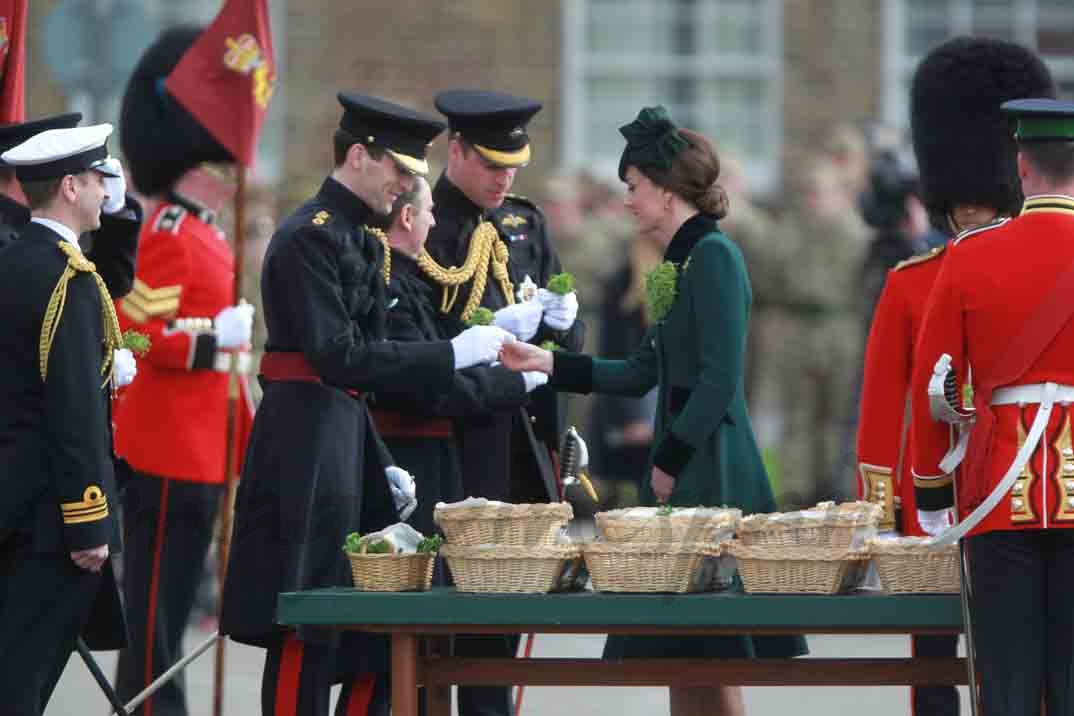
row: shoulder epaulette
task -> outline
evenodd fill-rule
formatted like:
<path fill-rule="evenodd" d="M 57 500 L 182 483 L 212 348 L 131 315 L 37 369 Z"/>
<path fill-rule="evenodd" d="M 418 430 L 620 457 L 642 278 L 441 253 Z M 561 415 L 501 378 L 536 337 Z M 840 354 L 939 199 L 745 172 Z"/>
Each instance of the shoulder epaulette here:
<path fill-rule="evenodd" d="M 917 265 L 928 261 L 940 256 L 947 246 L 945 245 L 934 248 L 925 253 L 913 256 L 897 263 L 891 270 L 898 271 L 906 268 L 910 266 Z"/>
<path fill-rule="evenodd" d="M 958 234 L 954 239 L 952 243 L 956 245 L 966 239 L 999 227 L 1004 225 L 1010 221 L 1010 217 L 1004 217 L 971 229 L 968 229 Z"/>
<path fill-rule="evenodd" d="M 175 205 L 170 205 L 158 214 L 157 218 L 152 227 L 152 232 L 164 232 L 177 233 L 181 224 L 187 213 L 187 210 L 181 206 Z"/>
<path fill-rule="evenodd" d="M 323 226 L 331 217 L 331 213 L 325 210 L 320 210 L 311 218 L 311 223 L 317 226 Z"/>
<path fill-rule="evenodd" d="M 539 211 L 539 208 L 535 202 L 527 197 L 522 195 L 507 193 L 505 202 L 512 201 L 526 206 L 534 210 Z"/>

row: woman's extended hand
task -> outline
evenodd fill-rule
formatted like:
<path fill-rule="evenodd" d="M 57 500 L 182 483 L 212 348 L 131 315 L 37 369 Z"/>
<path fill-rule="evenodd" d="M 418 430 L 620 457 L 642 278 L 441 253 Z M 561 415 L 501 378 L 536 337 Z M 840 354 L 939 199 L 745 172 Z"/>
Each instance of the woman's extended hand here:
<path fill-rule="evenodd" d="M 551 352 L 534 345 L 519 341 L 511 343 L 504 345 L 500 355 L 500 360 L 505 367 L 518 372 L 533 371 L 540 372 L 551 376 L 553 368 L 553 357 Z"/>
<path fill-rule="evenodd" d="M 655 496 L 659 502 L 664 503 L 669 500 L 676 485 L 676 479 L 658 467 L 653 466 L 652 470 L 650 483 Z"/>

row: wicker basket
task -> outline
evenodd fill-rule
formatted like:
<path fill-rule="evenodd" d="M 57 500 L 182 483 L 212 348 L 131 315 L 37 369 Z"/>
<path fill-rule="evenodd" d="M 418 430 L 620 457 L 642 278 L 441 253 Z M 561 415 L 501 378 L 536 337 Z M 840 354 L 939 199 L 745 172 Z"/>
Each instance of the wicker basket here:
<path fill-rule="evenodd" d="M 815 550 L 827 550 L 844 551 L 864 549 L 866 541 L 876 532 L 883 510 L 880 505 L 863 502 L 852 502 L 837 506 L 832 503 L 821 503 L 813 508 L 797 512 L 762 514 L 751 515 L 743 519 L 738 526 L 738 536 L 743 545 L 761 548 L 807 548 Z"/>
<path fill-rule="evenodd" d="M 603 542 L 613 544 L 659 544 L 694 543 L 716 544 L 732 537 L 742 517 L 740 510 L 732 508 L 711 509 L 703 508 L 677 510 L 669 515 L 656 514 L 655 508 L 628 508 L 595 514 L 596 532 Z"/>
<path fill-rule="evenodd" d="M 581 551 L 575 546 L 546 546 L 528 547 L 495 545 L 465 546 L 446 544 L 440 550 L 447 561 L 455 581 L 457 591 L 464 592 L 497 593 L 544 593 L 561 589 L 561 579 L 581 556 Z"/>
<path fill-rule="evenodd" d="M 496 545 L 533 547 L 554 545 L 561 530 L 574 515 L 570 503 L 532 504 L 517 504 L 490 502 L 486 505 L 466 506 L 437 505 L 434 511 L 434 520 L 443 531 L 449 543 L 462 546 Z"/>
<path fill-rule="evenodd" d="M 892 593 L 956 593 L 960 592 L 959 553 L 957 544 L 939 546 L 931 545 L 926 538 L 914 537 L 904 537 L 894 540 L 870 540 L 868 547 L 880 577 L 883 590 Z"/>
<path fill-rule="evenodd" d="M 398 592 L 409 591 L 426 591 L 430 589 L 436 555 L 432 553 L 404 554 L 374 554 L 346 552 L 350 562 L 353 581 L 356 588 L 363 591 Z"/>
<path fill-rule="evenodd" d="M 868 554 L 863 551 L 821 550 L 810 548 L 767 548 L 751 547 L 736 541 L 728 546 L 729 552 L 736 557 L 745 592 L 754 593 L 789 593 L 834 594 L 856 588 L 861 582 L 868 564 Z"/>
<path fill-rule="evenodd" d="M 595 542 L 586 546 L 584 554 L 594 590 L 606 592 L 661 592 L 680 593 L 712 590 L 722 574 L 712 562 L 719 559 L 722 549 L 716 545 L 693 543 L 681 543 L 673 545 L 648 546 L 642 543 L 620 543 Z"/>

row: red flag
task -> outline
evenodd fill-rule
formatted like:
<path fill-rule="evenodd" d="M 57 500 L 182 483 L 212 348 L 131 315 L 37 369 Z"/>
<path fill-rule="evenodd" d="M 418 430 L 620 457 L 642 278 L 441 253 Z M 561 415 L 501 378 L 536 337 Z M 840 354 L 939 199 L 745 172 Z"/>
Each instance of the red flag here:
<path fill-rule="evenodd" d="M 25 30 L 27 11 L 27 0 L 0 0 L 0 124 L 19 123 L 25 121 L 24 88 L 25 75 L 24 68 Z"/>
<path fill-rule="evenodd" d="M 255 157 L 257 140 L 276 81 L 276 70 L 266 0 L 226 0 L 217 17 L 185 54 L 165 82 L 166 88 L 213 136 L 217 141 L 244 165 L 252 166 Z"/>

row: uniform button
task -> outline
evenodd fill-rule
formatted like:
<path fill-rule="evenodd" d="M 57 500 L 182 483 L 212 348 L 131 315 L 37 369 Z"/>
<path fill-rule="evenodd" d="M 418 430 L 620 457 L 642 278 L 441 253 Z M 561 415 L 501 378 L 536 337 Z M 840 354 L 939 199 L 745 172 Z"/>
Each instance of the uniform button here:
<path fill-rule="evenodd" d="M 1074 492 L 1074 480 L 1067 480 L 1065 483 L 1066 490 L 1069 492 Z"/>
<path fill-rule="evenodd" d="M 1063 469 L 1065 473 L 1070 474 L 1074 473 L 1074 462 L 1066 462 Z"/>
<path fill-rule="evenodd" d="M 1065 458 L 1074 458 L 1074 448 L 1070 447 L 1062 448 L 1062 456 Z"/>
<path fill-rule="evenodd" d="M 1022 510 L 1024 506 L 1024 501 L 1021 499 L 1013 499 L 1013 507 L 1017 510 Z"/>
<path fill-rule="evenodd" d="M 1021 495 L 1024 490 L 1024 484 L 1020 482 L 1017 482 L 1012 489 L 1012 493 L 1015 495 Z"/>
<path fill-rule="evenodd" d="M 531 416 L 530 419 L 531 424 L 536 424 L 537 420 L 535 416 Z"/>

